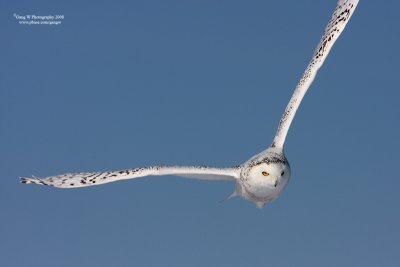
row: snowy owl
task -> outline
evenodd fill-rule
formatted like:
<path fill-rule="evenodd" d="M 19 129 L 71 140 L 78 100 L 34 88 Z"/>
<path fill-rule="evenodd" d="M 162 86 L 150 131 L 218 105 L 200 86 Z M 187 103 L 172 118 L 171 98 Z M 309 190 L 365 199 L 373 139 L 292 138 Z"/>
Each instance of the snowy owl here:
<path fill-rule="evenodd" d="M 97 185 L 127 179 L 132 179 L 147 176 L 174 175 L 189 178 L 211 180 L 223 180 L 235 182 L 235 190 L 230 197 L 238 196 L 255 203 L 257 207 L 261 208 L 278 197 L 285 188 L 291 175 L 290 165 L 284 154 L 284 144 L 289 128 L 297 110 L 305 94 L 310 86 L 336 40 L 344 29 L 358 4 L 358 0 L 339 0 L 337 5 L 310 62 L 297 85 L 291 98 L 282 116 L 275 136 L 270 147 L 241 164 L 235 167 L 223 168 L 192 166 L 154 166 L 122 170 L 118 171 L 100 172 L 69 173 L 43 178 L 21 178 L 21 182 L 27 184 L 35 184 L 52 186 L 62 188 L 72 188 Z"/>

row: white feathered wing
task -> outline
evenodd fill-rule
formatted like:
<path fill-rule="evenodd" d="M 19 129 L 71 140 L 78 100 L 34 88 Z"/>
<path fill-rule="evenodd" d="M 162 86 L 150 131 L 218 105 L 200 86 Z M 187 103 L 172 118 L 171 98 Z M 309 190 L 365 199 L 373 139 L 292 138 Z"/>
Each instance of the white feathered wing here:
<path fill-rule="evenodd" d="M 239 178 L 240 172 L 239 167 L 233 168 L 219 168 L 195 166 L 149 166 L 151 167 L 146 167 L 106 172 L 93 172 L 69 173 L 42 178 L 36 177 L 29 178 L 21 177 L 21 182 L 27 184 L 35 184 L 52 186 L 62 188 L 72 188 L 97 185 L 121 180 L 132 179 L 148 176 L 175 175 L 188 178 L 207 180 L 216 180 L 235 181 Z"/>
<path fill-rule="evenodd" d="M 297 110 L 303 98 L 313 81 L 319 69 L 327 57 L 336 40 L 341 34 L 353 13 L 358 3 L 358 0 L 339 0 L 331 19 L 326 27 L 322 37 L 316 49 L 310 62 L 297 85 L 293 94 L 280 120 L 277 132 L 271 146 L 279 148 L 283 148 L 287 133 Z"/>

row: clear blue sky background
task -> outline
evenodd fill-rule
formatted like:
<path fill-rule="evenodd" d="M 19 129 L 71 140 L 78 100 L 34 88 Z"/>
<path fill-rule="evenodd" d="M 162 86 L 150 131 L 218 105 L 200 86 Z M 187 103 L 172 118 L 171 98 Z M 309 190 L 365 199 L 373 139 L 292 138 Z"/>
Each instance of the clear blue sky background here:
<path fill-rule="evenodd" d="M 2 1 L 0 5 L 1 18 L 0 101 L 0 266 L 370 266 L 400 266 L 400 194 L 399 57 L 399 1 L 361 1 L 347 28 L 336 44 L 299 110 L 288 136 L 286 153 L 292 167 L 292 178 L 287 189 L 279 199 L 262 210 L 241 198 L 219 203 L 234 190 L 231 183 L 188 180 L 171 176 L 135 180 L 73 190 L 20 185 L 18 176 L 45 176 L 69 172 L 100 170 L 115 170 L 155 164 L 177 164 L 229 166 L 241 163 L 270 144 L 281 114 L 333 11 L 337 1 L 145 1 Z M 39 15 L 60 14 L 66 17 L 60 26 L 24 26 L 17 23 L 13 13 Z"/>

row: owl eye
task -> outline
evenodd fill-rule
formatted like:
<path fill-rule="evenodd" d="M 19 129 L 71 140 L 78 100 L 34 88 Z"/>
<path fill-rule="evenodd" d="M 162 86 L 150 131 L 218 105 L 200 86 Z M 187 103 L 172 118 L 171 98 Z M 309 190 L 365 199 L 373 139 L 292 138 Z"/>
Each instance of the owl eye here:
<path fill-rule="evenodd" d="M 264 176 L 269 176 L 269 173 L 265 171 L 263 171 L 262 174 Z"/>
<path fill-rule="evenodd" d="M 282 171 L 281 174 L 282 177 L 284 175 L 284 171 Z"/>

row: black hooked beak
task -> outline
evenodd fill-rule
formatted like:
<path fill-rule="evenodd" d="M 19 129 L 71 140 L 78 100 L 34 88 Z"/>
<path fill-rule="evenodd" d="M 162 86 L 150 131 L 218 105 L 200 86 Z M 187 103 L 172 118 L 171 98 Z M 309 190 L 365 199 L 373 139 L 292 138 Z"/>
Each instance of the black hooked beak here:
<path fill-rule="evenodd" d="M 278 180 L 276 180 L 274 186 L 276 189 L 278 182 Z"/>

